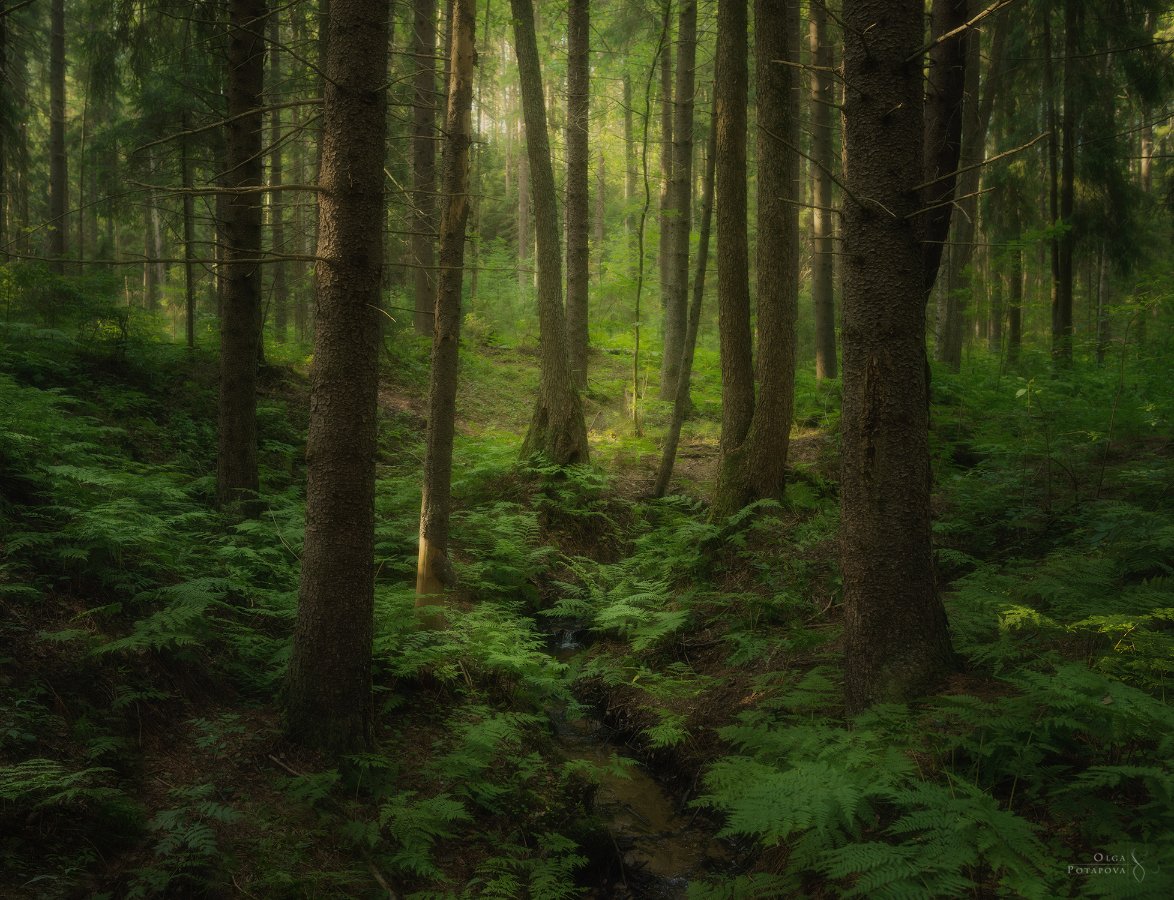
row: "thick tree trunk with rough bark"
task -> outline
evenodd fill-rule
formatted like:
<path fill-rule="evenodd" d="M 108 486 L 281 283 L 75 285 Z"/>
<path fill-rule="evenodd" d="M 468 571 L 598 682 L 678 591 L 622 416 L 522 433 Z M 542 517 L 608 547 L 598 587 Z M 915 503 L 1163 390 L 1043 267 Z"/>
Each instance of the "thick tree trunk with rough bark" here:
<path fill-rule="evenodd" d="M 472 138 L 471 113 L 474 65 L 475 0 L 456 0 L 452 12 L 451 65 L 442 167 L 443 206 L 441 216 L 438 287 L 436 298 L 425 458 L 416 589 L 417 605 L 428 605 L 454 583 L 453 570 L 448 555 L 452 465 L 458 371 L 458 358 L 466 225 L 469 213 L 469 155 Z"/>
<path fill-rule="evenodd" d="M 715 84 L 717 145 L 716 208 L 719 337 L 722 381 L 722 430 L 719 448 L 722 460 L 742 446 L 749 430 L 754 410 L 754 398 L 747 231 L 746 142 L 747 110 L 747 12 L 745 0 L 720 0 L 718 7 L 717 68 Z"/>
<path fill-rule="evenodd" d="M 922 61 L 916 52 L 922 41 L 923 0 L 844 0 L 847 184 L 850 197 L 844 201 L 845 289 L 843 304 L 843 385 L 841 495 L 846 706 L 855 712 L 873 703 L 906 699 L 930 689 L 950 670 L 953 660 L 945 613 L 936 589 L 931 538 L 927 368 L 925 360 L 925 265 L 921 229 L 910 215 L 918 209 L 924 147 Z"/>
<path fill-rule="evenodd" d="M 388 4 L 379 0 L 331 0 L 321 170 L 318 301 L 311 383 L 311 414 L 307 445 L 307 513 L 297 620 L 288 680 L 287 729 L 293 740 L 338 756 L 370 745 L 372 737 L 371 665 L 374 589 L 374 503 L 379 335 L 378 309 L 383 248 L 383 167 L 386 137 L 386 80 L 388 49 Z"/>
<path fill-rule="evenodd" d="M 1076 66 L 1078 28 L 1079 0 L 1063 0 L 1065 25 L 1062 113 L 1061 118 L 1061 165 L 1059 191 L 1059 220 L 1066 228 L 1058 238 L 1057 280 L 1053 309 L 1053 358 L 1061 365 L 1071 365 L 1073 352 L 1073 268 L 1074 246 L 1073 221 L 1075 178 L 1076 103 L 1074 70 Z"/>
<path fill-rule="evenodd" d="M 526 134 L 527 152 L 534 195 L 534 212 L 538 251 L 538 305 L 540 340 L 540 382 L 534 413 L 522 447 L 522 455 L 542 454 L 559 465 L 587 462 L 588 445 L 581 401 L 570 367 L 562 299 L 561 258 L 556 194 L 548 140 L 541 72 L 535 34 L 532 0 L 511 0 Z"/>
<path fill-rule="evenodd" d="M 673 469 L 683 423 L 691 407 L 690 392 L 691 374 L 703 301 L 709 249 L 713 202 L 716 155 L 716 139 L 715 116 L 711 116 L 711 121 L 702 192 L 702 209 L 697 260 L 685 339 L 673 411 L 653 490 L 653 497 L 663 497 L 666 493 Z"/>
<path fill-rule="evenodd" d="M 48 255 L 51 259 L 50 268 L 56 274 L 63 275 L 65 270 L 68 200 L 68 177 L 65 133 L 66 115 L 66 73 L 64 0 L 52 0 L 50 7 L 50 50 L 49 73 L 50 102 L 49 141 L 49 210 L 50 218 Z"/>
<path fill-rule="evenodd" d="M 713 506 L 714 517 L 726 517 L 756 499 L 782 499 L 793 407 L 799 259 L 798 209 L 801 191 L 799 157 L 794 148 L 799 144 L 799 79 L 797 66 L 779 64 L 776 60 L 799 61 L 799 5 L 785 0 L 755 0 L 755 36 L 758 168 L 756 289 L 758 342 L 755 363 L 757 387 L 751 424 L 741 445 L 723 442 Z"/>
<path fill-rule="evenodd" d="M 567 287 L 566 310 L 570 363 L 577 387 L 582 391 L 587 388 L 589 253 L 589 207 L 588 184 L 589 160 L 588 136 L 589 116 L 589 0 L 568 0 L 568 45 L 566 150 L 567 168 L 566 194 L 567 250 Z"/>
<path fill-rule="evenodd" d="M 835 329 L 834 278 L 835 249 L 833 245 L 834 219 L 831 173 L 835 165 L 832 109 L 836 101 L 832 73 L 834 66 L 834 49 L 828 38 L 826 9 L 822 3 L 814 2 L 810 5 L 809 44 L 814 68 L 811 74 L 811 150 L 813 162 L 812 173 L 812 301 L 814 309 L 816 368 L 817 380 L 837 378 L 838 368 Z"/>
<path fill-rule="evenodd" d="M 415 58 L 412 122 L 413 222 L 412 248 L 414 307 L 414 327 L 417 334 L 428 335 L 433 331 L 432 311 L 435 294 L 435 194 L 436 180 L 435 169 L 437 82 L 435 57 L 437 50 L 437 0 L 413 0 L 412 52 Z"/>
<path fill-rule="evenodd" d="M 687 328 L 686 315 L 688 298 L 689 250 L 691 226 L 693 137 L 697 16 L 697 0 L 682 0 L 680 8 L 675 86 L 672 165 L 667 222 L 669 279 L 664 289 L 664 327 L 660 393 L 662 399 L 675 399 Z"/>
<path fill-rule="evenodd" d="M 221 508 L 239 506 L 244 514 L 253 515 L 259 513 L 256 414 L 256 379 L 259 355 L 261 320 L 261 193 L 251 190 L 262 186 L 262 97 L 265 54 L 264 29 L 266 0 L 231 0 L 230 9 L 227 98 L 228 116 L 224 186 L 233 192 L 224 197 L 224 275 L 220 329 L 220 379 L 217 499 Z"/>

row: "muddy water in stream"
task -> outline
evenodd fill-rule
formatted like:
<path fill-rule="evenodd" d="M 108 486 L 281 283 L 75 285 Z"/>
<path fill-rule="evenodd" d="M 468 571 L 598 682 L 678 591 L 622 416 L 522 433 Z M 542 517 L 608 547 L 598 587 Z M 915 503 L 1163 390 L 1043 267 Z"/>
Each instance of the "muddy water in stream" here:
<path fill-rule="evenodd" d="M 652 900 L 674 900 L 685 897 L 689 882 L 720 866 L 729 856 L 709 832 L 697 825 L 691 810 L 680 811 L 669 792 L 640 764 L 623 758 L 611 741 L 609 729 L 593 717 L 570 720 L 556 713 L 558 741 L 567 760 L 583 760 L 599 770 L 595 809 L 611 834 L 619 862 L 607 882 L 594 896 L 645 898 Z M 582 649 L 573 632 L 562 632 L 553 651 L 561 661 L 570 662 Z"/>

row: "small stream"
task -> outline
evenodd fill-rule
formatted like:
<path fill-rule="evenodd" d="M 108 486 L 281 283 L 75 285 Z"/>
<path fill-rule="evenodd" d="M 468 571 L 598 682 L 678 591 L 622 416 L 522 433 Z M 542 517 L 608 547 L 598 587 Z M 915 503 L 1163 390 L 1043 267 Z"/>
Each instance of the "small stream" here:
<path fill-rule="evenodd" d="M 690 880 L 699 878 L 728 860 L 728 853 L 712 835 L 695 822 L 695 815 L 689 810 L 680 811 L 672 796 L 641 763 L 616 766 L 622 755 L 616 748 L 612 731 L 594 716 L 567 719 L 562 711 L 555 711 L 556 739 L 567 760 L 584 760 L 601 770 L 594 809 L 609 831 L 617 860 L 594 896 L 605 898 L 649 898 L 653 900 L 677 900 L 685 897 Z M 569 663 L 585 649 L 576 630 L 562 630 L 553 637 L 552 654 L 561 661 Z"/>

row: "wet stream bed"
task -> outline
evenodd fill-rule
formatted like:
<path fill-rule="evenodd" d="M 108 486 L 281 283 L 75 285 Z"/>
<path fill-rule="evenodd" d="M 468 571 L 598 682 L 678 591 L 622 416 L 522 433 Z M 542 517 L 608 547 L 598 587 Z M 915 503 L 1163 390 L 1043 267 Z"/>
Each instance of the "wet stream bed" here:
<path fill-rule="evenodd" d="M 570 718 L 565 710 L 551 710 L 558 747 L 568 761 L 582 761 L 590 766 L 599 785 L 594 797 L 594 810 L 608 831 L 615 857 L 600 878 L 594 897 L 669 899 L 684 898 L 690 882 L 730 866 L 729 854 L 694 810 L 682 808 L 673 795 L 644 765 L 626 755 L 615 733 L 591 713 L 579 718 Z M 561 661 L 570 663 L 586 649 L 574 630 L 563 630 L 552 636 L 551 652 Z"/>

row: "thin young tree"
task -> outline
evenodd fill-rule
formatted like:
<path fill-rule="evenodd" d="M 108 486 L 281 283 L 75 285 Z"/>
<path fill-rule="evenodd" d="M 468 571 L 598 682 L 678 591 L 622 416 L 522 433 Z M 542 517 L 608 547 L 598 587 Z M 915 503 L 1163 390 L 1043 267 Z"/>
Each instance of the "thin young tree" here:
<path fill-rule="evenodd" d="M 429 404 L 416 589 L 418 605 L 431 604 L 454 580 L 448 552 L 452 465 L 458 371 L 458 359 L 466 225 L 469 214 L 469 156 L 472 139 L 471 110 L 476 55 L 474 46 L 475 0 L 456 0 L 452 16 L 451 63 L 442 168 L 443 205 L 441 215 L 439 261 L 430 380 Z"/>
<path fill-rule="evenodd" d="M 368 746 L 372 737 L 371 666 L 374 590 L 374 510 L 380 294 L 384 218 L 383 167 L 386 139 L 386 79 L 388 51 L 388 4 L 379 0 L 330 0 L 320 174 L 318 296 L 311 383 L 311 413 L 307 443 L 306 523 L 297 616 L 288 680 L 286 723 L 289 736 L 300 743 L 337 755 Z"/>
<path fill-rule="evenodd" d="M 935 584 L 930 525 L 930 462 L 928 432 L 928 369 L 925 356 L 925 256 L 917 216 L 925 150 L 921 45 L 924 7 L 922 0 L 844 0 L 842 17 L 844 25 L 845 136 L 848 162 L 844 216 L 843 381 L 841 503 L 845 623 L 845 696 L 848 709 L 855 712 L 875 702 L 906 699 L 931 688 L 950 670 L 953 660 L 946 618 Z"/>
<path fill-rule="evenodd" d="M 673 411 L 653 489 L 653 497 L 663 497 L 666 493 L 673 469 L 683 424 L 691 406 L 690 383 L 703 302 L 709 251 L 713 203 L 716 160 L 716 140 L 715 115 L 711 115 L 702 191 L 702 209 L 697 260 L 684 344 Z"/>
<path fill-rule="evenodd" d="M 218 428 L 217 501 L 222 508 L 236 507 L 251 516 L 259 512 L 256 413 L 256 384 L 262 316 L 261 293 L 261 248 L 262 216 L 261 195 L 263 148 L 262 97 L 264 73 L 266 0 L 231 0 L 228 55 L 226 149 L 222 230 L 224 243 L 224 277 L 220 321 L 220 374 Z"/>
<path fill-rule="evenodd" d="M 580 396 L 575 384 L 568 357 L 566 329 L 563 310 L 560 241 L 556 193 L 550 154 L 542 80 L 535 32 L 532 0 L 511 0 L 530 177 L 532 185 L 538 264 L 538 309 L 540 340 L 540 376 L 535 408 L 522 448 L 523 457 L 539 453 L 559 465 L 587 462 L 588 456 L 587 435 Z"/>
<path fill-rule="evenodd" d="M 589 45 L 590 23 L 589 0 L 568 0 L 567 120 L 566 131 L 567 178 L 566 182 L 567 272 L 566 318 L 571 366 L 577 387 L 583 391 L 587 388 L 589 255 L 589 206 L 588 183 L 589 161 L 588 133 L 589 123 Z"/>

